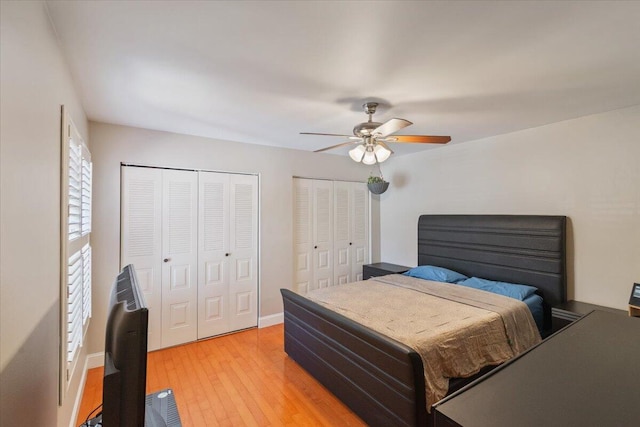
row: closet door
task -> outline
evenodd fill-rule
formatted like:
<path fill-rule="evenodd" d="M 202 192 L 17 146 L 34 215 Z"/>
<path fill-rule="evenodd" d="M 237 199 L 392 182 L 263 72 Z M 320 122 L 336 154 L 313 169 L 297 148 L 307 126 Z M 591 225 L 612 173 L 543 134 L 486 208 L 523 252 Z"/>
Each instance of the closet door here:
<path fill-rule="evenodd" d="M 334 250 L 333 269 L 333 283 L 337 285 L 348 283 L 352 281 L 352 243 L 351 234 L 353 216 L 351 198 L 352 188 L 352 182 L 336 181 L 333 188 L 334 198 L 334 231 L 333 246 Z"/>
<path fill-rule="evenodd" d="M 313 265 L 314 275 L 311 288 L 313 289 L 329 287 L 333 284 L 333 181 L 313 180 Z"/>
<path fill-rule="evenodd" d="M 218 335 L 229 331 L 229 228 L 230 224 L 229 215 L 229 175 L 221 173 L 199 172 L 199 224 L 200 236 L 198 246 L 198 335 L 199 339 Z"/>
<path fill-rule="evenodd" d="M 303 294 L 310 290 L 362 280 L 362 267 L 368 261 L 369 231 L 369 193 L 365 183 L 333 181 L 294 178 L 294 199 L 293 224 L 294 240 L 293 244 L 294 258 L 294 287 L 296 291 Z"/>
<path fill-rule="evenodd" d="M 257 326 L 257 290 L 258 206 L 258 181 L 256 176 L 246 175 L 230 175 L 230 198 L 229 202 L 230 220 L 230 242 L 228 255 L 229 261 L 229 280 L 230 326 L 231 330 L 237 330 Z"/>
<path fill-rule="evenodd" d="M 308 179 L 293 179 L 294 189 L 294 210 L 293 214 L 294 230 L 294 284 L 296 292 L 304 294 L 311 289 L 313 278 L 313 271 L 312 267 L 313 261 L 313 239 L 312 186 L 313 182 Z"/>
<path fill-rule="evenodd" d="M 163 170 L 162 229 L 162 346 L 166 347 L 197 340 L 197 242 L 198 174 L 192 171 Z"/>
<path fill-rule="evenodd" d="M 148 350 L 155 350 L 162 347 L 161 341 L 162 261 L 162 226 L 161 217 L 162 173 L 161 169 L 122 166 L 121 171 L 121 267 L 133 264 L 137 274 L 138 282 L 149 310 L 148 331 Z"/>
<path fill-rule="evenodd" d="M 369 194 L 367 186 L 365 183 L 350 182 L 351 222 L 351 239 L 350 243 L 351 253 L 351 281 L 359 281 L 363 280 L 363 265 L 368 262 L 369 256 Z"/>
<path fill-rule="evenodd" d="M 257 326 L 257 303 L 258 193 L 258 181 L 256 176 L 230 174 L 207 172 L 199 172 L 199 227 L 200 231 L 198 261 L 199 268 L 198 299 L 198 338 L 204 338 L 250 327 Z"/>

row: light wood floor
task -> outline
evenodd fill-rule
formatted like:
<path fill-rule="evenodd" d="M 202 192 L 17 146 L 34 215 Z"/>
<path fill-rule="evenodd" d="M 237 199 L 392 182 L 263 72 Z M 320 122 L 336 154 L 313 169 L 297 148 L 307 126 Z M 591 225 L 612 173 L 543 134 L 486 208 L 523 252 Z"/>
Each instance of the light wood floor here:
<path fill-rule="evenodd" d="M 316 425 L 365 426 L 362 421 L 328 391 L 285 354 L 283 347 L 283 325 L 278 325 L 267 328 L 249 330 L 229 335 L 149 353 L 147 373 L 147 393 L 166 388 L 173 388 L 183 426 L 307 426 Z M 102 368 L 89 370 L 77 423 L 81 424 L 90 412 L 102 402 Z"/>

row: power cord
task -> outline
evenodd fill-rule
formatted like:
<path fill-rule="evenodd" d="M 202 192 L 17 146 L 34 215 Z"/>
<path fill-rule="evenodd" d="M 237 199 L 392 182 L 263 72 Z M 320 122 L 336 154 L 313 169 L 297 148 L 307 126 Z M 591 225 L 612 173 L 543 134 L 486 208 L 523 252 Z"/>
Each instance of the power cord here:
<path fill-rule="evenodd" d="M 92 414 L 93 414 L 103 406 L 102 403 L 101 403 L 88 414 L 85 420 L 85 424 L 91 418 Z M 99 413 L 98 415 L 100 415 Z"/>
<path fill-rule="evenodd" d="M 92 415 L 103 406 L 100 404 L 89 413 L 86 418 L 85 421 L 80 427 L 97 427 L 102 426 L 102 419 L 97 419 L 102 413 L 103 412 L 99 412 L 95 417 L 91 418 Z M 92 423 L 95 421 L 95 424 Z"/>

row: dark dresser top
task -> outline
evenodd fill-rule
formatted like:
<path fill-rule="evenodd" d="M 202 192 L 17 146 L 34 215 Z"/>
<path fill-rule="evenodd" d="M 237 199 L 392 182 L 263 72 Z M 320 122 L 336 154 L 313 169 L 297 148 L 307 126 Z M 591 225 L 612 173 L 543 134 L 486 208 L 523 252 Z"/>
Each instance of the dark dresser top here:
<path fill-rule="evenodd" d="M 609 312 L 596 310 L 588 314 L 526 353 L 516 358 L 474 383 L 442 401 L 436 407 L 436 426 L 492 427 L 587 426 L 635 426 L 640 416 L 640 318 L 633 318 Z"/>

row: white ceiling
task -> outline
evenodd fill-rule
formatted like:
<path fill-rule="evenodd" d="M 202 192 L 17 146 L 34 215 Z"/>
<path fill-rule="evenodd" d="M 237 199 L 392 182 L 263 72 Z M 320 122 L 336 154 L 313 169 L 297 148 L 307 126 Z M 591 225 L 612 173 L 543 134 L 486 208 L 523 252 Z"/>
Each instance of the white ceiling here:
<path fill-rule="evenodd" d="M 249 143 L 313 150 L 343 142 L 339 137 L 299 136 L 300 131 L 350 134 L 354 125 L 367 119 L 361 108 L 362 101 L 374 98 L 387 104 L 373 120 L 402 117 L 415 123 L 399 134 L 451 135 L 453 144 L 624 107 L 640 103 L 640 2 L 512 2 L 288 1 L 202 2 L 174 1 L 51 1 L 46 3 L 88 116 L 92 120 Z M 398 155 L 434 146 L 410 144 L 392 144 Z"/>

